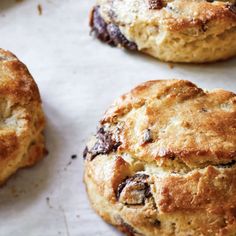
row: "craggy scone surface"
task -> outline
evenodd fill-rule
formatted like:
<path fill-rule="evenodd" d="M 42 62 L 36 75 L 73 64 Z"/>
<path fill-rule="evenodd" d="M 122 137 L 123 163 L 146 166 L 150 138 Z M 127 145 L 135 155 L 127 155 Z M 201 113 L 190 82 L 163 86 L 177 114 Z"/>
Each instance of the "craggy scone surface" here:
<path fill-rule="evenodd" d="M 32 165 L 43 157 L 45 153 L 44 138 L 42 133 L 45 125 L 44 117 L 41 105 L 41 100 L 37 86 L 24 64 L 19 61 L 12 53 L 0 49 L 0 184 L 4 183 L 4 181 L 18 169 L 24 167 Z"/>
<path fill-rule="evenodd" d="M 236 235 L 236 97 L 234 93 L 219 89 L 211 91 L 205 91 L 188 81 L 174 80 L 165 81 L 152 81 L 144 83 L 119 99 L 110 107 L 101 121 L 97 134 L 92 137 L 85 150 L 85 173 L 84 177 L 89 197 L 94 208 L 106 221 L 114 225 L 128 235 L 232 235 Z"/>
<path fill-rule="evenodd" d="M 149 54 L 164 61 L 183 62 L 192 62 L 197 63 L 208 62 L 226 59 L 236 55 L 236 0 L 225 1 L 189 0 L 97 0 L 96 6 L 92 11 L 90 24 L 97 37 L 103 41 L 116 46 L 120 46 L 132 50 L 138 50 Z"/>

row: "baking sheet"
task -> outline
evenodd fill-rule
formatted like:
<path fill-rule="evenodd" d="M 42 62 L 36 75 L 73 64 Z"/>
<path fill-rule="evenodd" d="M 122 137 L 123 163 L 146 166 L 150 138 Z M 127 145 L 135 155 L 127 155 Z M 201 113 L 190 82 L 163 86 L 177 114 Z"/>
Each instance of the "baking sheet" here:
<path fill-rule="evenodd" d="M 5 186 L 0 189 L 0 236 L 17 236 L 54 236 L 58 235 L 73 236 L 116 236 L 120 234 L 101 220 L 90 208 L 82 181 L 83 169 L 82 153 L 87 139 L 96 129 L 98 122 L 106 108 L 116 97 L 129 90 L 134 86 L 145 80 L 178 78 L 191 80 L 200 86 L 209 89 L 221 87 L 236 92 L 235 78 L 236 72 L 236 60 L 213 64 L 196 66 L 182 65 L 175 65 L 172 70 L 169 65 L 143 55 L 127 53 L 121 50 L 106 46 L 89 36 L 88 19 L 88 12 L 95 1 L 89 0 L 26 0 L 22 1 L 10 0 L 0 0 L 0 47 L 11 50 L 26 64 L 37 82 L 40 89 L 47 118 L 46 138 L 49 155 L 35 167 L 21 171 L 11 178 Z M 77 158 L 72 160 L 70 155 L 77 154 Z M 39 3 L 42 9 L 41 16 L 39 10 Z"/>

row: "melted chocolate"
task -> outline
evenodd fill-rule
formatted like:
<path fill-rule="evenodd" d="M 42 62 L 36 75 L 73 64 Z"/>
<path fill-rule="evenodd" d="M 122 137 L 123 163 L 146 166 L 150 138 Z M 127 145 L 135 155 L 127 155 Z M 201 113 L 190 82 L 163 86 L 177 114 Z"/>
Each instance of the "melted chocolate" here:
<path fill-rule="evenodd" d="M 152 196 L 152 195 L 148 181 L 149 176 L 145 174 L 137 174 L 135 175 L 127 178 L 118 186 L 116 194 L 117 200 L 120 200 L 122 192 L 126 189 L 126 190 L 130 191 L 134 191 L 134 199 L 131 199 L 132 203 L 128 202 L 125 202 L 126 205 L 142 205 L 144 204 L 146 199 Z M 135 202 L 135 198 L 137 194 L 140 195 L 136 198 L 140 200 L 141 198 L 141 202 L 137 200 L 137 202 Z"/>
<path fill-rule="evenodd" d="M 101 16 L 99 12 L 99 6 L 95 6 L 93 10 L 91 19 L 90 24 L 91 28 L 95 35 L 98 39 L 113 46 L 117 46 L 119 45 L 125 48 L 134 51 L 138 50 L 137 49 L 137 45 L 133 42 L 129 41 L 121 32 L 118 26 L 112 23 L 106 23 Z"/>
<path fill-rule="evenodd" d="M 149 9 L 154 10 L 158 10 L 163 8 L 163 4 L 162 0 L 148 0 L 149 4 Z"/>
<path fill-rule="evenodd" d="M 112 133 L 109 133 L 111 132 L 105 130 L 104 127 L 101 127 L 98 131 L 96 135 L 97 140 L 93 147 L 90 150 L 86 147 L 84 151 L 84 158 L 86 158 L 90 160 L 91 161 L 97 156 L 101 154 L 108 154 L 111 152 L 116 151 L 121 144 L 121 143 L 113 139 Z"/>

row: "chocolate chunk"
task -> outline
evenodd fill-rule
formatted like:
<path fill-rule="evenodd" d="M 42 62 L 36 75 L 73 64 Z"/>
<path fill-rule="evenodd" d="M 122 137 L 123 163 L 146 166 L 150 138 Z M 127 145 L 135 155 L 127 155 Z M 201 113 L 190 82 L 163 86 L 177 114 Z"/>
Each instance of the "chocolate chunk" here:
<path fill-rule="evenodd" d="M 144 194 L 145 198 L 150 198 L 152 195 L 150 187 L 147 183 L 145 186 L 145 190 Z"/>
<path fill-rule="evenodd" d="M 234 14 L 236 14 L 236 4 L 227 4 L 227 8 Z"/>
<path fill-rule="evenodd" d="M 161 221 L 157 219 L 153 222 L 153 224 L 154 226 L 159 228 L 161 225 Z"/>
<path fill-rule="evenodd" d="M 92 30 L 95 34 L 95 36 L 100 40 L 108 43 L 112 43 L 110 41 L 110 37 L 108 33 L 106 28 L 107 26 L 106 22 L 104 21 L 100 15 L 99 10 L 99 6 L 95 6 L 92 12 L 90 23 L 90 27 L 91 25 Z"/>
<path fill-rule="evenodd" d="M 75 155 L 74 153 L 72 156 L 71 154 L 71 159 L 76 159 L 77 157 L 76 153 Z M 84 151 L 85 151 L 85 150 L 84 149 Z"/>
<path fill-rule="evenodd" d="M 145 174 L 137 174 L 135 175 L 127 178 L 118 186 L 116 194 L 117 200 L 127 205 L 144 205 L 146 199 L 152 196 L 152 195 L 148 181 L 149 176 Z"/>
<path fill-rule="evenodd" d="M 129 178 L 128 177 L 120 184 L 119 185 L 117 189 L 116 196 L 117 200 L 119 200 L 121 193 L 125 187 L 128 183 L 129 182 Z"/>
<path fill-rule="evenodd" d="M 119 27 L 114 24 L 110 23 L 108 24 L 104 21 L 99 12 L 99 6 L 95 6 L 97 7 L 94 7 L 90 21 L 90 25 L 96 37 L 102 41 L 109 44 L 113 46 L 117 46 L 119 45 L 125 48 L 133 51 L 137 50 L 137 45 L 133 42 L 129 41 L 121 32 L 119 28 Z"/>
<path fill-rule="evenodd" d="M 208 28 L 207 22 L 202 22 L 201 27 L 202 31 L 205 32 L 209 29 Z"/>
<path fill-rule="evenodd" d="M 149 2 L 149 9 L 154 10 L 158 10 L 163 8 L 163 4 L 162 0 L 148 0 Z"/>
<path fill-rule="evenodd" d="M 116 25 L 112 24 L 108 24 L 107 27 L 107 31 L 110 37 L 110 39 L 114 44 L 115 46 L 120 45 L 125 48 L 130 50 L 135 51 L 137 50 L 137 46 L 134 42 L 130 42 L 121 32 L 120 30 Z"/>
<path fill-rule="evenodd" d="M 86 146 L 83 152 L 83 158 L 86 159 L 88 152 L 88 147 Z"/>
<path fill-rule="evenodd" d="M 145 144 L 153 141 L 152 134 L 151 135 L 151 130 L 150 129 L 146 129 L 143 136 L 143 144 Z"/>
<path fill-rule="evenodd" d="M 101 127 L 98 131 L 96 136 L 97 140 L 97 141 L 93 147 L 89 150 L 87 150 L 83 153 L 87 154 L 85 155 L 85 159 L 88 156 L 90 161 L 94 159 L 97 155 L 104 154 L 108 154 L 111 152 L 116 151 L 121 144 L 122 143 L 114 139 L 112 133 L 105 131 L 104 127 Z M 89 153 L 91 155 L 88 155 Z"/>

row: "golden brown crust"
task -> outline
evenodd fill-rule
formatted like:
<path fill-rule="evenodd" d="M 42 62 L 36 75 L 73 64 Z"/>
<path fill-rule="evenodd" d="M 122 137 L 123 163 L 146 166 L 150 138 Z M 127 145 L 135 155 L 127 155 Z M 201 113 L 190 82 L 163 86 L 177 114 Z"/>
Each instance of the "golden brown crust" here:
<path fill-rule="evenodd" d="M 151 9 L 148 0 L 127 0 L 123 1 L 115 0 L 111 1 L 107 0 L 97 0 L 97 6 L 99 6 L 99 13 L 106 24 L 113 24 L 120 30 L 124 37 L 135 44 L 138 50 L 149 54 L 164 61 L 201 63 L 222 60 L 235 56 L 236 52 L 236 46 L 235 42 L 236 36 L 236 1 L 214 1 L 212 2 L 204 0 L 171 0 L 163 1 L 163 8 Z M 122 43 L 118 43 L 119 46 L 123 47 Z M 105 25 L 100 24 L 100 29 Z"/>
<path fill-rule="evenodd" d="M 35 163 L 43 157 L 45 153 L 44 138 L 42 133 L 45 125 L 45 120 L 41 105 L 41 101 L 38 88 L 32 77 L 24 64 L 17 59 L 12 53 L 0 49 L 0 107 L 1 116 L 0 119 L 1 123 L 0 136 L 0 182 L 1 184 L 18 169 L 24 167 L 33 165 Z"/>
<path fill-rule="evenodd" d="M 178 18 L 177 22 L 175 17 L 168 18 L 167 21 L 167 25 L 171 31 L 178 31 L 182 30 L 187 29 L 190 27 L 199 27 L 197 28 L 203 27 L 212 22 L 213 23 L 217 22 L 222 23 L 224 22 L 226 28 L 231 26 L 233 24 L 234 26 L 236 19 L 236 14 L 231 10 L 230 9 L 230 3 L 228 2 L 222 2 L 212 3 L 204 1 L 176 1 L 176 8 L 186 10 L 186 8 L 190 8 L 190 14 L 195 17 L 191 18 L 193 19 L 184 16 L 179 19 Z"/>
<path fill-rule="evenodd" d="M 156 199 L 158 203 L 159 209 L 162 212 L 167 212 L 165 213 L 180 211 L 178 210 L 185 211 L 205 210 L 209 212 L 221 214 L 225 213 L 229 214 L 236 210 L 236 201 L 235 197 L 236 191 L 236 184 L 235 180 L 236 176 L 235 174 L 236 170 L 235 166 L 229 169 L 225 169 L 223 172 L 220 168 L 209 166 L 206 169 L 190 173 L 186 176 L 173 175 L 162 179 L 158 177 L 155 181 L 155 185 L 157 194 Z"/>
<path fill-rule="evenodd" d="M 236 135 L 235 137 L 236 129 L 235 125 L 236 121 L 236 94 L 222 90 L 215 90 L 211 92 L 205 92 L 193 84 L 187 81 L 171 80 L 173 81 L 151 81 L 139 86 L 133 90 L 129 94 L 125 95 L 108 110 L 101 124 L 116 125 L 117 122 L 121 124 L 120 139 L 122 144 L 119 148 L 120 152 L 128 153 L 136 158 L 151 162 L 155 160 L 165 163 L 165 159 L 174 158 L 184 163 L 190 168 L 198 166 L 202 167 L 210 163 L 215 164 L 225 163 L 236 159 Z M 151 142 L 143 144 L 143 140 L 146 130 L 150 130 L 152 134 L 152 138 Z"/>
<path fill-rule="evenodd" d="M 236 97 L 234 93 L 221 90 L 205 91 L 188 81 L 174 80 L 167 81 L 149 81 L 137 87 L 117 100 L 106 113 L 101 123 L 102 128 L 98 129 L 98 133 L 88 144 L 85 154 L 85 173 L 84 178 L 89 196 L 94 208 L 104 219 L 129 235 L 144 235 L 148 236 L 173 235 L 216 235 L 235 236 L 236 232 L 236 138 Z"/>

